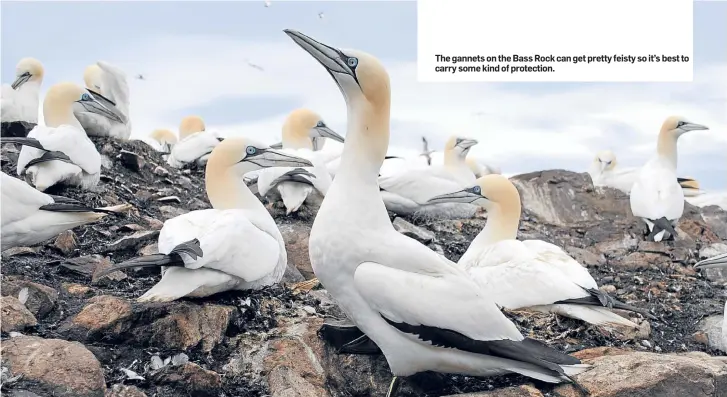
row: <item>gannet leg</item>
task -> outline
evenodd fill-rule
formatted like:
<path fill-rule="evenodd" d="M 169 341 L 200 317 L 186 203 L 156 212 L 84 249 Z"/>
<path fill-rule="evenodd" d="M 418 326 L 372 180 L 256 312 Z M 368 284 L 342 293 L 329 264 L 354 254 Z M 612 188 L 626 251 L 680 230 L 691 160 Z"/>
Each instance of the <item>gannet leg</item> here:
<path fill-rule="evenodd" d="M 386 397 L 395 397 L 395 396 L 399 389 L 401 384 L 399 377 L 394 376 L 390 384 Z"/>

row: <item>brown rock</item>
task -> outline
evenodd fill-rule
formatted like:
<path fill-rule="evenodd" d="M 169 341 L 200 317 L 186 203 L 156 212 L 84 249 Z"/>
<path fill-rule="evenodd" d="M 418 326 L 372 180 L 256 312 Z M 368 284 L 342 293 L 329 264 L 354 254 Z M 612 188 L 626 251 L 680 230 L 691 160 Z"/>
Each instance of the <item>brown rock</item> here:
<path fill-rule="evenodd" d="M 30 281 L 18 276 L 4 276 L 0 287 L 0 291 L 3 296 L 11 296 L 18 297 L 21 291 L 27 287 L 28 297 L 24 304 L 27 309 L 38 319 L 41 319 L 48 315 L 54 308 L 58 299 L 58 293 L 55 289 L 36 283 Z"/>
<path fill-rule="evenodd" d="M 310 227 L 303 224 L 287 224 L 285 225 L 280 225 L 280 231 L 285 242 L 288 261 L 288 265 L 293 266 L 298 269 L 305 279 L 309 280 L 316 277 L 310 263 L 308 248 L 309 241 Z"/>
<path fill-rule="evenodd" d="M 92 292 L 91 288 L 87 286 L 75 283 L 62 283 L 61 287 L 64 291 L 70 295 L 78 296 L 82 296 L 88 294 Z"/>
<path fill-rule="evenodd" d="M 58 397 L 104 397 L 106 388 L 103 372 L 99 362 L 89 350 L 79 343 L 66 341 L 58 339 L 43 339 L 38 337 L 22 336 L 4 341 L 1 348 L 3 363 L 10 367 L 11 374 L 22 375 L 24 381 L 38 382 L 28 390 L 44 395 L 52 395 Z"/>
<path fill-rule="evenodd" d="M 153 243 L 143 247 L 137 251 L 137 254 L 144 256 L 151 255 L 159 253 L 158 248 L 158 243 Z"/>
<path fill-rule="evenodd" d="M 119 384 L 114 384 L 111 388 L 107 390 L 105 397 L 148 397 L 145 393 L 136 387 L 135 386 L 131 386 Z"/>
<path fill-rule="evenodd" d="M 491 391 L 470 393 L 454 395 L 444 396 L 445 397 L 543 397 L 543 394 L 536 388 L 530 385 L 522 385 L 518 386 L 508 387 Z"/>
<path fill-rule="evenodd" d="M 0 297 L 0 312 L 2 313 L 2 317 L 0 320 L 0 327 L 3 332 L 22 331 L 28 327 L 32 327 L 37 325 L 37 320 L 29 310 L 16 298 L 9 296 Z"/>
<path fill-rule="evenodd" d="M 640 241 L 638 244 L 638 251 L 643 252 L 663 254 L 667 255 L 669 251 L 668 247 L 664 243 L 651 241 Z"/>
<path fill-rule="evenodd" d="M 117 334 L 123 331 L 122 325 L 122 320 L 128 318 L 132 313 L 130 304 L 122 299 L 106 295 L 99 295 L 88 300 L 89 304 L 82 309 L 72 320 L 73 325 L 84 329 L 87 333 L 102 332 L 107 332 L 113 334 Z M 116 329 L 108 330 L 108 329 L 116 326 Z"/>
<path fill-rule="evenodd" d="M 12 257 L 15 256 L 28 255 L 32 255 L 37 254 L 41 247 L 33 247 L 35 248 L 27 247 L 12 247 L 2 252 L 1 256 L 2 260 L 7 260 Z"/>
<path fill-rule="evenodd" d="M 639 252 L 635 252 L 628 255 L 620 261 L 616 261 L 617 266 L 621 266 L 633 270 L 648 269 L 653 265 L 663 267 L 670 264 L 671 262 L 669 258 L 663 255 L 659 254 Z"/>
<path fill-rule="evenodd" d="M 166 366 L 159 372 L 154 374 L 153 378 L 157 383 L 169 384 L 176 388 L 183 390 L 194 396 L 217 396 L 218 392 L 222 385 L 221 376 L 217 373 L 213 371 L 207 370 L 194 363 L 188 362 L 180 366 Z"/>
<path fill-rule="evenodd" d="M 54 242 L 54 247 L 61 251 L 64 255 L 69 255 L 75 251 L 78 246 L 78 242 L 77 238 L 75 234 L 72 230 L 68 230 L 63 232 L 57 236 Z"/>
<path fill-rule="evenodd" d="M 106 275 L 101 276 L 97 275 L 102 271 L 107 269 L 111 267 L 112 263 L 108 257 L 101 257 L 97 255 L 93 255 L 98 259 L 95 266 L 93 271 L 91 280 L 91 284 L 97 286 L 107 286 L 119 281 L 123 280 L 127 278 L 126 274 L 120 271 L 115 271 Z"/>
<path fill-rule="evenodd" d="M 142 218 L 147 222 L 151 229 L 156 230 L 160 230 L 163 226 L 163 222 L 157 219 L 146 216 Z"/>
<path fill-rule="evenodd" d="M 223 339 L 231 318 L 233 307 L 207 304 L 203 306 L 183 303 L 173 307 L 170 314 L 155 321 L 151 325 L 151 334 L 148 341 L 155 346 L 162 346 L 169 349 L 177 349 L 184 350 L 201 345 L 202 351 L 209 352 Z M 144 329 L 138 329 L 133 332 L 142 335 L 147 334 L 148 330 Z"/>
<path fill-rule="evenodd" d="M 264 359 L 264 365 L 268 374 L 268 382 L 270 386 L 270 390 L 273 395 L 310 396 L 327 396 L 327 392 L 323 387 L 325 383 L 324 371 L 319 362 L 314 358 L 309 357 L 308 346 L 298 337 L 277 339 L 270 344 L 270 354 Z"/>
<path fill-rule="evenodd" d="M 187 211 L 189 210 L 168 205 L 163 206 L 159 207 L 159 209 L 165 219 L 168 219 L 176 217 L 184 214 L 190 211 Z"/>
<path fill-rule="evenodd" d="M 627 236 L 625 236 L 620 240 L 599 242 L 594 247 L 595 251 L 599 252 L 608 257 L 615 258 L 622 257 L 637 248 L 638 240 Z"/>
<path fill-rule="evenodd" d="M 594 348 L 586 349 L 570 354 L 573 356 L 581 360 L 591 359 L 593 358 L 605 356 L 612 356 L 624 354 L 627 354 L 631 351 L 627 350 L 613 347 L 598 347 Z"/>
<path fill-rule="evenodd" d="M 598 266 L 606 264 L 606 257 L 602 254 L 598 255 L 588 250 L 576 247 L 568 246 L 566 248 L 567 253 L 573 257 L 579 263 L 584 266 Z"/>

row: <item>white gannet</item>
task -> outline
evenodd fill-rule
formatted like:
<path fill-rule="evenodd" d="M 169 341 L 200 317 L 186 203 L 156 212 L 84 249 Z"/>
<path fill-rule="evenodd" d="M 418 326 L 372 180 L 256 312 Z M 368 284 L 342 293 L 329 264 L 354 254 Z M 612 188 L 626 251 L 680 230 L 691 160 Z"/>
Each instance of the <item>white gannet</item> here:
<path fill-rule="evenodd" d="M 452 136 L 445 145 L 444 158 L 444 164 L 417 169 L 406 169 L 392 175 L 379 178 L 379 183 L 381 194 L 387 209 L 400 215 L 421 214 L 429 214 L 444 217 L 468 217 L 474 215 L 476 207 L 468 204 L 427 204 L 428 199 L 441 194 L 454 192 L 472 184 L 477 179 L 465 160 L 471 147 L 477 144 L 476 140 L 464 137 Z"/>
<path fill-rule="evenodd" d="M 259 194 L 274 202 L 282 200 L 286 208 L 286 214 L 298 211 L 300 207 L 315 191 L 318 204 L 324 197 L 332 179 L 325 164 L 330 160 L 329 153 L 323 153 L 320 149 L 325 141 L 325 137 L 344 143 L 344 138 L 334 131 L 327 127 L 319 115 L 307 109 L 297 109 L 288 116 L 283 126 L 283 151 L 291 155 L 306 158 L 312 162 L 313 167 L 304 169 L 295 169 L 288 167 L 276 167 L 263 169 L 257 172 L 257 189 Z"/>
<path fill-rule="evenodd" d="M 181 168 L 186 164 L 195 163 L 201 167 L 205 164 L 213 149 L 218 145 L 222 138 L 218 137 L 216 133 L 206 130 L 204 122 L 201 117 L 192 115 L 186 117 L 181 121 L 179 129 L 179 141 L 172 148 L 170 154 L 167 159 L 167 163 L 171 166 L 177 168 Z"/>
<path fill-rule="evenodd" d="M 488 294 L 499 305 L 509 309 L 528 308 L 543 312 L 551 312 L 578 319 L 594 324 L 617 324 L 637 328 L 636 324 L 610 311 L 610 307 L 638 312 L 652 318 L 646 311 L 619 302 L 600 290 L 596 282 L 585 268 L 560 248 L 552 244 L 539 240 L 516 240 L 521 212 L 521 202 L 518 190 L 506 177 L 496 174 L 480 177 L 474 185 L 465 189 L 433 198 L 430 202 L 456 202 L 477 204 L 486 209 L 488 216 L 486 226 L 476 237 L 458 263 Z"/>
<path fill-rule="evenodd" d="M 120 68 L 103 61 L 99 61 L 86 68 L 83 75 L 86 88 L 93 94 L 95 98 L 116 115 L 114 119 L 106 117 L 101 117 L 95 113 L 80 109 L 76 111 L 76 115 L 86 132 L 90 136 L 108 136 L 125 140 L 129 139 L 131 132 L 131 121 L 129 115 L 130 102 L 128 85 L 125 73 Z"/>
<path fill-rule="evenodd" d="M 498 167 L 487 163 L 482 160 L 469 156 L 465 160 L 468 166 L 475 176 L 477 178 L 487 175 L 492 174 L 501 174 L 501 169 Z"/>
<path fill-rule="evenodd" d="M 165 221 L 158 239 L 159 254 L 140 257 L 112 266 L 104 274 L 121 269 L 133 267 L 162 267 L 162 278 L 157 284 L 140 297 L 138 301 L 171 301 L 185 296 L 202 297 L 233 289 L 255 289 L 276 283 L 283 277 L 287 264 L 287 257 L 284 241 L 275 222 L 263 205 L 243 183 L 243 175 L 251 170 L 275 166 L 311 166 L 309 161 L 270 149 L 267 145 L 243 138 L 228 138 L 220 143 L 213 151 L 206 165 L 205 182 L 208 197 L 214 209 L 196 210 Z"/>
<path fill-rule="evenodd" d="M 3 142 L 22 144 L 17 165 L 17 175 L 25 174 L 27 180 L 41 192 L 58 183 L 79 186 L 84 189 L 91 189 L 97 185 L 100 177 L 101 157 L 92 141 L 88 137 L 73 111 L 80 108 L 108 118 L 115 115 L 87 91 L 74 83 L 59 83 L 54 85 L 47 91 L 43 105 L 43 111 L 45 126 L 38 125 L 25 137 L 2 138 Z"/>
<path fill-rule="evenodd" d="M 419 155 L 425 157 L 426 161 L 427 161 L 427 165 L 431 166 L 432 164 L 432 159 L 431 154 L 435 152 L 435 150 L 431 149 L 430 151 L 428 141 L 426 137 L 422 136 L 422 153 Z"/>
<path fill-rule="evenodd" d="M 598 152 L 592 161 L 588 171 L 594 186 L 598 187 L 603 186 L 614 188 L 623 192 L 629 194 L 638 174 L 639 168 L 633 167 L 622 167 L 618 166 L 617 158 L 614 152 L 610 150 L 603 150 Z M 682 187 L 683 192 L 685 196 L 692 196 L 697 194 L 695 190 L 698 190 L 698 183 L 693 178 L 685 177 L 678 177 L 677 180 Z"/>
<path fill-rule="evenodd" d="M 523 337 L 486 294 L 456 265 L 414 240 L 397 232 L 392 226 L 378 188 L 378 173 L 388 149 L 391 93 L 388 73 L 377 59 L 363 52 L 332 48 L 296 31 L 284 30 L 292 39 L 324 66 L 337 84 L 346 100 L 348 125 L 340 167 L 311 228 L 309 249 L 311 264 L 319 280 L 357 327 L 380 348 L 395 376 L 406 376 L 425 371 L 485 376 L 507 372 L 515 372 L 547 382 L 568 382 L 571 376 L 586 369 L 579 360 L 550 348 L 535 340 Z M 395 377 L 389 391 L 390 396 L 397 383 Z"/>
<path fill-rule="evenodd" d="M 157 145 L 155 148 L 158 151 L 167 154 L 171 153 L 171 149 L 177 142 L 177 136 L 171 131 L 167 129 L 156 129 L 151 132 L 149 136 Z"/>
<path fill-rule="evenodd" d="M 724 253 L 698 262 L 694 265 L 695 269 L 704 269 L 722 267 L 727 267 L 727 253 Z M 727 302 L 726 300 L 723 314 L 722 337 L 722 345 L 724 349 L 727 349 Z"/>
<path fill-rule="evenodd" d="M 684 195 L 682 188 L 677 179 L 677 140 L 684 133 L 695 130 L 707 130 L 706 126 L 696 124 L 673 116 L 666 119 L 661 128 L 658 138 L 656 155 L 643 166 L 639 171 L 630 193 L 630 204 L 633 215 L 642 218 L 648 227 L 649 233 L 647 240 L 652 239 L 657 242 L 672 235 L 676 235 L 675 227 L 684 210 Z"/>
<path fill-rule="evenodd" d="M 23 181 L 2 173 L 1 186 L 2 197 L 1 238 L 2 251 L 17 246 L 31 246 L 45 241 L 65 231 L 81 225 L 99 220 L 109 214 L 116 214 L 132 207 L 128 204 L 99 208 L 88 207 L 73 199 L 45 194 L 33 188 Z"/>
<path fill-rule="evenodd" d="M 39 111 L 39 93 L 44 74 L 44 68 L 39 60 L 32 58 L 22 58 L 16 66 L 16 77 L 12 85 L 2 84 L 0 112 L 0 120 L 3 122 L 2 131 L 3 136 L 26 136 L 28 132 L 24 126 L 15 126 L 7 123 L 14 123 L 23 122 L 31 124 L 37 124 Z"/>

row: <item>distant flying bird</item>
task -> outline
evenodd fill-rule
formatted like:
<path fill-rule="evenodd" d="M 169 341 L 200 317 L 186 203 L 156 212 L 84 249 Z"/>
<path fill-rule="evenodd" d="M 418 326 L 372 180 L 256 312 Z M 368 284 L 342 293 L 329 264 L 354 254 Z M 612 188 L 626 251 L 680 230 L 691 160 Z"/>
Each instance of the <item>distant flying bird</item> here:
<path fill-rule="evenodd" d="M 265 0 L 265 7 L 270 7 L 271 3 L 271 1 L 269 0 Z"/>
<path fill-rule="evenodd" d="M 140 80 L 145 80 L 145 77 L 141 74 L 139 74 L 135 77 Z"/>
<path fill-rule="evenodd" d="M 250 60 L 245 59 L 245 61 L 248 65 L 249 66 L 256 69 L 261 70 L 259 71 L 264 71 L 264 69 L 260 66 L 249 61 Z"/>
<path fill-rule="evenodd" d="M 428 146 L 428 142 L 426 138 L 422 136 L 423 150 L 423 152 L 419 155 L 426 157 L 427 161 L 427 164 L 431 166 L 432 161 L 431 154 L 435 151 L 433 150 L 429 150 Z"/>
<path fill-rule="evenodd" d="M 319 18 L 322 19 L 324 18 L 324 14 L 323 12 L 319 12 L 318 15 Z"/>

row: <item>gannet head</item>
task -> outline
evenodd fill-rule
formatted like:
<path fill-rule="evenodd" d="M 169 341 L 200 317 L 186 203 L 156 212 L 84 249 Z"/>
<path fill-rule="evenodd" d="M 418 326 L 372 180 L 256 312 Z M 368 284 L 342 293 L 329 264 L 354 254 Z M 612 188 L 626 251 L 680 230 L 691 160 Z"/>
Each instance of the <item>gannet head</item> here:
<path fill-rule="evenodd" d="M 613 170 L 617 163 L 615 154 L 610 150 L 602 150 L 597 153 L 593 161 L 601 171 L 602 172 L 609 170 Z"/>
<path fill-rule="evenodd" d="M 312 163 L 308 160 L 288 154 L 278 150 L 272 149 L 267 145 L 247 138 L 237 137 L 231 137 L 221 141 L 212 151 L 208 160 L 206 168 L 206 174 L 213 174 L 225 171 L 232 170 L 241 177 L 240 181 L 246 173 L 264 168 L 273 167 L 311 167 Z"/>
<path fill-rule="evenodd" d="M 681 135 L 687 132 L 697 130 L 709 130 L 706 126 L 690 122 L 682 117 L 672 116 L 667 118 L 662 125 L 660 133 L 660 139 L 666 138 L 670 138 L 674 140 L 678 139 Z"/>
<path fill-rule="evenodd" d="M 101 93 L 102 75 L 103 71 L 95 62 L 84 69 L 83 77 L 85 84 L 88 89 L 96 92 Z"/>
<path fill-rule="evenodd" d="M 496 205 L 505 204 L 520 203 L 520 196 L 518 190 L 509 179 L 502 175 L 498 174 L 489 174 L 477 179 L 475 185 L 456 192 L 435 196 L 427 201 L 428 204 L 451 202 L 462 203 L 469 203 L 481 206 L 488 210 Z"/>
<path fill-rule="evenodd" d="M 696 263 L 694 266 L 695 269 L 704 269 L 720 267 L 727 267 L 727 252 L 713 257 L 712 258 L 706 259 Z"/>
<path fill-rule="evenodd" d="M 74 83 L 66 82 L 62 82 L 54 85 L 50 87 L 46 94 L 43 105 L 43 112 L 46 125 L 50 127 L 56 127 L 63 124 L 76 125 L 78 120 L 72 120 L 74 112 L 88 112 L 97 114 L 118 122 L 122 122 L 118 115 L 95 99 L 93 95 L 85 89 Z"/>
<path fill-rule="evenodd" d="M 167 129 L 155 129 L 150 133 L 150 137 L 152 138 L 161 144 L 174 144 L 177 142 L 177 138 L 175 134 L 171 131 Z"/>
<path fill-rule="evenodd" d="M 39 60 L 32 58 L 22 58 L 16 66 L 16 78 L 11 85 L 12 88 L 16 90 L 25 83 L 31 81 L 41 83 L 44 75 L 44 68 Z"/>
<path fill-rule="evenodd" d="M 308 109 L 302 108 L 295 110 L 289 114 L 283 126 L 283 143 L 285 147 L 301 148 L 301 143 L 306 143 L 310 142 L 314 151 L 321 149 L 326 141 L 322 138 L 329 138 L 342 143 L 344 142 L 344 138 L 340 135 L 328 127 L 318 114 Z"/>
<path fill-rule="evenodd" d="M 201 117 L 195 115 L 191 115 L 183 118 L 180 124 L 179 129 L 179 139 L 182 140 L 191 135 L 198 132 L 205 131 L 205 126 L 204 122 Z"/>
<path fill-rule="evenodd" d="M 445 151 L 450 151 L 455 153 L 459 157 L 464 159 L 468 153 L 470 148 L 478 143 L 478 141 L 474 139 L 461 136 L 451 136 L 448 140 L 445 146 Z"/>

